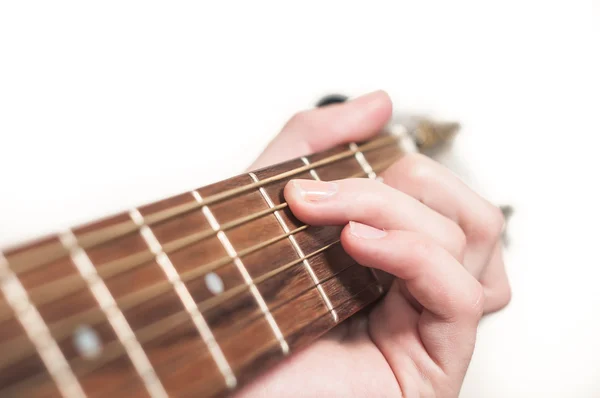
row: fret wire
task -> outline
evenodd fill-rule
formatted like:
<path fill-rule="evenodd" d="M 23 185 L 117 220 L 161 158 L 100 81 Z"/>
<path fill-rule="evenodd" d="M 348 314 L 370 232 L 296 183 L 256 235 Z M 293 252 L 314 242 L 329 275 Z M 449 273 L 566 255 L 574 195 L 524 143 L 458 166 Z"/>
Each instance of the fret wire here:
<path fill-rule="evenodd" d="M 137 208 L 129 212 L 132 219 L 140 228 L 142 236 L 155 256 L 157 262 L 164 272 L 179 298 L 182 302 L 192 321 L 209 350 L 218 368 L 225 380 L 228 387 L 232 390 L 238 384 L 235 376 L 221 349 L 215 339 L 208 325 L 199 310 L 191 294 L 181 279 L 179 274 L 172 263 L 168 256 L 163 250 L 162 246 L 150 228 L 145 223 L 144 218 Z"/>
<path fill-rule="evenodd" d="M 150 226 L 196 209 L 204 205 L 208 205 L 231 198 L 269 183 L 293 176 L 309 170 L 310 166 L 304 166 L 287 171 L 260 181 L 259 183 L 254 183 L 224 191 L 205 198 L 202 203 L 195 202 L 174 206 L 146 217 L 146 223 Z M 134 223 L 133 227 L 126 222 L 83 234 L 78 238 L 79 246 L 84 249 L 88 249 L 126 235 L 139 229 Z M 27 262 L 22 262 L 21 257 L 27 254 L 31 255 L 31 251 L 15 255 L 12 261 L 13 272 L 18 273 L 33 269 L 52 261 L 62 258 L 63 253 L 46 253 L 47 247 L 33 249 L 34 253 L 44 251 L 44 259 L 33 265 Z M 385 135 L 367 142 L 359 147 L 363 152 L 382 148 L 388 145 L 396 143 L 401 137 L 393 135 Z M 311 167 L 316 168 L 331 164 L 354 155 L 352 151 L 348 150 L 313 163 Z"/>
<path fill-rule="evenodd" d="M 324 166 L 354 155 L 352 151 L 345 151 L 313 163 L 309 165 L 302 166 L 280 174 L 270 177 L 259 182 L 236 188 L 227 191 L 212 195 L 207 198 L 203 199 L 202 205 L 206 206 L 237 195 L 260 187 L 295 175 L 300 174 L 313 168 Z M 366 150 L 371 150 L 382 147 L 391 142 L 395 142 L 399 139 L 394 136 L 384 136 L 373 140 L 361 146 L 361 149 Z"/>
<path fill-rule="evenodd" d="M 189 314 L 183 310 L 153 323 L 135 331 L 135 333 L 140 343 L 149 343 L 155 338 L 162 336 L 188 320 Z M 94 362 L 90 362 L 81 358 L 77 358 L 71 359 L 70 364 L 74 367 L 83 368 L 79 374 L 84 375 L 121 356 L 126 353 L 117 342 L 111 342 L 104 347 L 103 352 L 103 356 Z M 337 240 L 310 253 L 303 258 L 297 259 L 258 277 L 253 279 L 254 284 L 258 284 L 296 265 L 300 264 L 303 260 L 317 255 L 340 243 L 340 240 Z M 220 296 L 216 296 L 198 303 L 199 307 L 210 309 L 226 302 L 230 298 L 248 289 L 248 286 L 244 284 L 226 291 L 225 293 L 235 290 L 235 293 L 223 297 L 220 301 L 211 300 Z M 275 309 L 280 308 L 292 301 L 307 291 L 317 287 L 313 286 L 301 292 L 296 296 L 280 303 Z M 350 265 L 325 278 L 318 283 L 323 284 L 343 272 L 353 265 Z M 30 382 L 39 377 L 33 375 L 22 383 Z M 106 350 L 109 354 L 104 354 Z"/>
<path fill-rule="evenodd" d="M 368 178 L 374 179 L 378 177 L 370 164 L 367 160 L 363 153 L 359 149 L 355 142 L 349 144 L 349 148 L 355 153 L 355 157 L 357 161 L 366 174 L 367 174 Z M 370 267 L 368 267 L 371 273 L 376 280 L 378 284 L 378 288 L 381 294 L 384 289 L 379 277 L 375 271 L 375 270 Z"/>
<path fill-rule="evenodd" d="M 137 292 L 131 294 L 118 300 L 119 307 L 126 309 L 130 308 L 138 304 L 146 297 L 155 297 L 151 294 L 157 295 L 161 294 L 166 290 L 163 288 L 171 286 L 167 281 L 164 285 L 156 284 Z M 204 265 L 196 269 L 185 272 L 181 274 L 181 278 L 185 282 L 201 276 L 211 271 L 215 270 L 231 261 L 230 257 L 224 257 Z M 241 257 L 253 253 L 266 247 L 290 235 L 293 235 L 307 228 L 306 224 L 294 230 L 289 233 L 254 246 L 237 254 Z M 73 318 L 85 318 L 88 324 L 93 325 L 99 323 L 103 318 L 96 317 L 92 309 L 91 310 L 84 313 L 73 316 L 60 321 L 51 328 L 56 331 L 54 332 L 60 334 L 56 330 Z M 237 224 L 235 220 L 221 226 L 222 227 Z M 362 173 L 356 173 L 348 178 L 360 177 Z M 9 359 L 5 355 L 4 359 L 10 364 L 15 362 Z M 26 348 L 22 347 L 19 351 L 27 354 Z M 283 208 L 287 206 L 287 203 L 283 203 L 277 206 Z M 71 329 L 63 327 L 62 334 L 66 333 L 64 329 Z M 379 167 L 377 171 L 384 169 L 386 167 Z M 98 275 L 102 276 L 100 271 Z"/>
<path fill-rule="evenodd" d="M 227 224 L 223 224 L 222 228 L 224 228 L 227 226 L 235 224 L 239 221 L 237 220 L 233 220 L 235 221 L 230 222 Z M 285 203 L 280 204 L 282 205 L 277 205 L 282 207 L 283 208 L 287 206 L 287 204 Z M 263 213 L 267 214 L 273 209 L 268 209 L 268 210 Z M 246 218 L 249 219 L 253 219 L 254 217 L 255 216 L 250 216 Z M 272 275 L 262 275 L 266 277 Z M 298 231 L 294 231 L 292 233 L 296 232 Z"/>
<path fill-rule="evenodd" d="M 338 314 L 333 308 L 331 301 L 323 289 L 321 285 L 318 284 L 318 279 L 308 260 L 304 259 L 302 262 L 307 272 L 315 285 L 317 285 L 317 289 L 326 306 L 331 313 L 335 322 L 338 322 Z M 299 258 L 304 258 L 305 256 L 301 248 L 293 235 L 289 235 L 288 238 L 292 246 Z M 289 234 L 290 230 L 282 218 L 279 212 L 275 210 L 274 214 L 279 224 L 286 234 Z M 259 187 L 259 191 L 270 208 L 274 208 L 275 206 L 272 200 L 263 187 Z M 248 173 L 255 183 L 259 181 L 258 177 L 253 173 Z M 305 164 L 309 164 L 307 158 L 302 158 Z"/>
<path fill-rule="evenodd" d="M 96 269 L 86 253 L 78 244 L 77 239 L 70 229 L 60 236 L 61 243 L 70 253 L 72 261 L 83 278 L 87 283 L 89 290 L 97 302 L 122 345 L 148 392 L 154 398 L 167 398 L 168 396 L 153 367 L 124 316 L 104 282 L 98 275 Z"/>
<path fill-rule="evenodd" d="M 56 281 L 50 282 L 42 286 L 35 288 L 29 293 L 31 302 L 39 306 L 61 298 L 71 293 L 75 293 L 86 286 L 77 275 L 70 275 Z M 98 275 L 104 279 L 116 276 L 135 267 L 142 265 L 152 258 L 152 254 L 148 255 L 142 253 L 128 256 L 102 265 L 97 268 Z M 193 233 L 171 242 L 163 247 L 165 253 L 170 253 L 186 247 L 209 237 L 216 236 L 216 232 L 212 230 L 207 232 Z M 269 209 L 236 219 L 222 225 L 221 229 L 225 231 L 235 227 L 240 226 L 266 215 L 270 214 L 277 210 L 287 207 L 287 203 L 284 202 L 273 209 Z M 0 303 L 0 322 L 12 318 L 12 312 L 4 303 Z M 129 264 L 126 260 L 134 259 Z"/>
<path fill-rule="evenodd" d="M 318 181 L 321 181 L 321 179 L 313 168 L 312 167 L 309 171 L 309 173 L 313 178 L 314 179 Z M 303 157 L 300 158 L 301 160 L 305 165 L 309 165 L 310 163 L 308 159 L 308 158 L 303 156 Z"/>
<path fill-rule="evenodd" d="M 165 292 L 167 288 L 171 287 L 170 282 L 166 281 L 163 283 L 159 283 L 140 290 L 122 298 L 118 299 L 117 303 L 120 309 L 126 310 L 137 305 L 145 299 L 155 297 Z M 80 314 L 69 317 L 58 322 L 51 326 L 55 334 L 64 337 L 64 335 L 70 333 L 72 326 L 68 325 L 78 319 L 85 318 L 87 324 L 94 325 L 102 321 L 105 317 L 101 312 L 97 313 L 92 309 Z M 195 269 L 187 271 L 181 274 L 181 279 L 185 282 L 201 276 L 231 262 L 231 258 L 228 256 L 219 259 Z M 239 252 L 237 256 L 242 257 L 254 253 L 270 245 L 286 238 L 290 234 L 294 234 L 306 229 L 308 226 L 301 226 L 287 234 L 281 235 L 261 243 Z M 13 363 L 5 357 L 0 357 L 0 364 L 7 361 Z M 27 353 L 23 347 L 20 351 Z M 14 342 L 9 343 L 14 347 Z M 2 347 L 0 344 L 0 352 Z"/>
<path fill-rule="evenodd" d="M 37 351 L 49 374 L 58 388 L 59 392 L 66 398 L 85 398 L 86 395 L 69 365 L 67 360 L 50 333 L 45 322 L 35 307 L 30 303 L 25 289 L 13 271 L 9 267 L 9 263 L 0 251 L 0 289 L 8 302 L 14 310 L 17 319 L 22 326 L 27 336 Z M 19 386 L 11 386 L 14 388 Z"/>
<path fill-rule="evenodd" d="M 303 260 L 307 259 L 325 251 L 341 241 L 337 240 L 317 250 L 302 258 L 294 260 L 256 278 L 252 279 L 255 285 L 260 283 L 289 269 L 295 266 L 302 264 Z M 245 291 L 248 291 L 248 286 L 244 285 L 240 285 L 219 295 L 203 301 L 198 304 L 204 310 L 209 310 L 227 302 L 229 300 Z M 295 296 L 279 303 L 279 304 L 271 308 L 275 310 L 287 304 L 311 289 L 319 289 L 321 285 L 350 267 L 349 265 L 334 274 L 301 291 Z M 250 323 L 257 318 L 254 316 L 242 323 L 244 325 Z"/>
<path fill-rule="evenodd" d="M 188 281 L 201 276 L 226 264 L 231 261 L 229 257 L 224 257 L 204 265 L 199 268 L 182 273 L 181 277 L 183 281 Z M 129 295 L 124 298 L 118 300 L 118 305 L 122 308 L 126 309 L 138 304 L 139 300 L 131 300 L 143 293 L 163 288 L 154 294 L 162 294 L 165 286 L 170 286 L 167 281 L 163 286 L 155 285 Z M 242 252 L 238 253 L 239 256 L 247 255 L 257 251 L 279 240 L 287 238 L 287 234 L 254 246 Z M 89 324 L 99 323 L 99 319 L 90 318 L 89 310 L 87 313 L 81 314 L 78 317 L 86 317 Z M 221 226 L 223 230 L 225 226 L 230 227 L 241 225 L 237 223 L 237 219 Z M 289 232 L 293 235 L 305 229 L 308 226 L 302 226 L 297 229 Z M 278 209 L 288 207 L 285 202 L 280 205 L 276 206 Z M 359 177 L 364 173 L 356 173 L 348 178 Z M 98 274 L 102 277 L 104 277 L 103 273 L 99 272 L 104 268 L 100 267 Z M 56 287 L 57 290 L 64 291 L 64 286 Z M 376 172 L 385 169 L 385 166 L 377 168 Z M 66 296 L 66 294 L 54 298 L 57 299 Z M 255 219 L 252 217 L 246 217 L 247 220 Z M 68 277 L 61 280 L 66 283 Z M 130 267 L 126 267 L 124 270 L 130 269 Z M 67 321 L 71 318 L 66 318 Z M 60 326 L 55 326 L 54 329 Z M 5 360 L 8 360 L 5 355 Z"/>
<path fill-rule="evenodd" d="M 210 196 L 202 199 L 202 202 L 192 203 L 179 205 L 156 213 L 146 217 L 146 221 L 149 226 L 154 224 L 196 209 L 203 206 L 207 206 L 239 195 L 268 184 L 274 182 L 302 173 L 312 168 L 320 167 L 334 163 L 354 155 L 352 151 L 348 150 L 312 163 L 311 166 L 302 166 L 273 176 L 259 182 L 245 185 L 241 187 L 233 188 Z M 379 149 L 391 144 L 396 144 L 399 138 L 395 136 L 383 136 L 372 140 L 358 147 L 363 151 Z M 90 235 L 94 233 L 91 232 L 85 235 Z"/>
<path fill-rule="evenodd" d="M 202 210 L 211 227 L 217 232 L 217 237 L 233 261 L 239 271 L 242 275 L 245 282 L 272 330 L 276 338 L 279 340 L 282 351 L 286 356 L 289 352 L 289 346 L 283 337 L 282 333 L 269 310 L 262 296 L 258 290 L 242 261 L 229 240 L 224 231 L 222 231 L 218 222 L 212 213 L 208 206 L 202 206 Z M 194 191 L 196 200 L 200 202 L 203 200 L 197 191 Z"/>
<path fill-rule="evenodd" d="M 366 287 L 354 295 L 350 297 L 342 302 L 334 308 L 339 308 L 343 306 L 350 301 L 354 299 L 364 292 L 370 289 L 377 284 L 371 284 Z M 323 313 L 322 315 L 318 316 L 310 321 L 304 325 L 304 328 L 311 326 L 322 318 L 329 315 L 327 310 L 327 313 Z M 326 279 L 328 280 L 332 278 L 342 272 L 343 270 Z M 291 332 L 288 336 L 298 331 L 297 330 Z M 289 303 L 290 300 L 285 303 L 285 304 Z M 315 339 L 319 337 L 315 336 Z M 194 388 L 194 385 L 190 386 Z M 328 331 L 326 329 L 325 333 Z M 268 350 L 268 348 L 265 349 Z M 332 329 L 327 329 L 330 330 Z"/>
<path fill-rule="evenodd" d="M 357 161 L 361 167 L 365 172 L 369 178 L 374 178 L 377 176 L 376 175 L 373 170 L 369 163 L 367 161 L 363 153 L 359 150 L 357 145 L 354 142 L 349 144 L 349 148 L 354 154 Z"/>
<path fill-rule="evenodd" d="M 261 283 L 295 266 L 300 264 L 305 260 L 315 256 L 340 243 L 340 240 L 337 240 L 325 246 L 324 246 L 305 256 L 287 263 L 258 277 L 252 279 L 252 282 L 256 285 Z M 218 295 L 202 301 L 197 304 L 199 308 L 204 311 L 212 309 L 226 302 L 233 297 L 243 292 L 248 290 L 248 286 L 244 284 L 230 289 Z M 300 293 L 301 294 L 324 283 L 343 272 L 347 267 L 319 281 L 314 287 L 313 285 Z M 276 308 L 278 308 L 295 298 L 292 298 L 279 304 Z"/>
<path fill-rule="evenodd" d="M 198 269 L 189 271 L 182 274 L 183 281 L 190 280 L 220 267 L 228 263 L 231 260 L 227 257 L 212 262 Z M 142 293 L 148 292 L 152 295 L 152 291 L 163 288 L 163 286 L 154 285 L 139 292 L 133 293 L 123 299 L 119 299 L 119 306 L 123 305 L 120 303 L 128 303 L 127 308 L 137 305 L 140 299 L 135 299 Z M 53 329 L 60 328 L 60 324 L 67 322 L 72 318 L 85 318 L 91 324 L 95 324 L 100 321 L 91 310 L 86 312 L 61 321 L 53 326 Z M 287 236 L 287 234 L 247 249 L 243 252 L 237 253 L 240 257 L 257 251 Z M 231 221 L 222 225 L 221 228 L 230 228 L 255 219 L 255 214 L 247 217 Z M 290 232 L 291 235 L 306 229 L 306 225 Z M 278 209 L 288 207 L 285 202 L 277 206 Z M 348 178 L 358 177 L 362 173 L 356 173 Z M 267 209 L 263 214 L 268 214 L 275 209 Z M 161 294 L 164 289 L 154 293 Z M 27 353 L 24 347 L 22 352 Z M 378 167 L 382 170 L 386 167 Z M 104 269 L 101 266 L 100 270 Z"/>

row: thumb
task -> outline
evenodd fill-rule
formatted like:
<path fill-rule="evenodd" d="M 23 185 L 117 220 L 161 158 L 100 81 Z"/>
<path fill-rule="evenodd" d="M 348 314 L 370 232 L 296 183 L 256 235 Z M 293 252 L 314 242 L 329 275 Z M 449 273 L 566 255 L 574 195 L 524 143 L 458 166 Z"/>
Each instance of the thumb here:
<path fill-rule="evenodd" d="M 281 131 L 270 143 L 262 154 L 255 160 L 249 169 L 256 169 L 287 160 L 327 149 L 340 144 L 367 139 L 381 131 L 391 117 L 392 109 L 392 103 L 388 94 L 380 90 L 355 98 L 344 103 L 330 105 L 326 107 L 307 110 L 297 113 L 286 123 Z"/>

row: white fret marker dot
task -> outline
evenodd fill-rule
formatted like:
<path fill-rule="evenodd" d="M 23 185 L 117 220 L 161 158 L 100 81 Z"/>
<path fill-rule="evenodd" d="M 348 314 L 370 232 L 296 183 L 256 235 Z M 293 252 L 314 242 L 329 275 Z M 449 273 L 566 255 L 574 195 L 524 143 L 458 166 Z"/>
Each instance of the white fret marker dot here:
<path fill-rule="evenodd" d="M 224 285 L 222 279 L 216 274 L 212 272 L 205 275 L 205 282 L 210 292 L 216 295 L 222 293 L 224 290 Z"/>
<path fill-rule="evenodd" d="M 86 359 L 93 359 L 98 357 L 102 351 L 102 343 L 98 334 L 94 329 L 86 325 L 78 326 L 73 335 L 74 345 L 80 356 Z"/>

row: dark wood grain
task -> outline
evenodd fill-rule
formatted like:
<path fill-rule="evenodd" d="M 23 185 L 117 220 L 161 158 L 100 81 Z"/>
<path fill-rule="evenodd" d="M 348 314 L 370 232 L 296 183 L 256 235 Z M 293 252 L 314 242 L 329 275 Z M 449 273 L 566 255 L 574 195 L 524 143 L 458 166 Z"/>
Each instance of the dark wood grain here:
<path fill-rule="evenodd" d="M 1 366 L 2 370 L 0 373 L 0 391 L 10 388 L 16 384 L 22 383 L 23 380 L 40 373 L 45 373 L 45 366 L 37 352 L 32 342 L 25 340 L 22 352 L 27 352 L 31 353 L 21 360 L 8 365 Z M 20 352 L 10 352 L 10 346 L 4 346 L 0 360 L 5 363 L 11 359 L 6 357 L 14 357 L 14 354 L 20 354 Z M 19 322 L 15 321 L 13 327 L 15 331 L 10 334 L 23 335 L 25 332 Z M 58 392 L 53 385 L 48 374 L 45 374 L 45 380 L 49 380 L 54 388 L 53 391 Z M 5 328 L 0 328 L 1 332 Z"/>
<path fill-rule="evenodd" d="M 385 147 L 371 150 L 363 152 L 365 158 L 372 168 L 376 170 L 383 170 L 388 167 L 402 156 L 402 150 L 397 146 L 387 146 Z"/>
<path fill-rule="evenodd" d="M 173 331 L 143 345 L 159 377 L 166 389 L 173 396 L 180 396 L 182 390 L 186 389 L 187 385 L 192 381 L 197 383 L 195 393 L 199 396 L 210 396 L 226 389 L 225 380 L 219 371 L 217 366 L 206 345 L 198 336 L 198 332 L 192 322 L 188 320 L 174 329 Z"/>
<path fill-rule="evenodd" d="M 345 269 L 356 264 L 356 263 L 344 250 L 341 244 L 339 243 L 334 245 L 329 249 L 312 257 L 308 260 L 319 281 L 324 281 L 338 274 Z"/>
<path fill-rule="evenodd" d="M 11 267 L 12 271 L 18 274 L 34 268 L 41 263 L 45 263 L 56 260 L 68 254 L 67 250 L 62 245 L 58 237 L 54 235 L 51 235 L 29 242 L 17 245 L 13 247 L 5 249 L 3 252 Z"/>
<path fill-rule="evenodd" d="M 334 164 L 321 166 L 315 169 L 316 172 L 320 179 L 324 181 L 330 181 L 347 178 L 350 176 L 363 177 L 367 176 L 363 169 L 357 161 L 355 156 L 352 156 L 339 161 Z M 311 163 L 325 159 L 331 156 L 336 155 L 349 149 L 349 146 L 340 146 L 309 156 L 308 158 Z"/>
<path fill-rule="evenodd" d="M 310 168 L 324 181 L 353 177 L 367 177 L 365 172 L 346 144 L 308 157 L 308 163 L 322 162 L 340 154 L 348 155 L 332 163 L 312 167 L 297 159 L 254 171 L 258 184 L 251 175 L 244 174 L 197 189 L 219 225 L 219 236 L 210 224 L 202 207 L 191 192 L 182 193 L 138 208 L 164 256 L 159 263 L 128 211 L 75 227 L 72 231 L 139 342 L 164 388 L 173 396 L 225 396 L 229 390 L 203 335 L 167 277 L 165 265 L 174 267 L 236 378 L 239 387 L 285 358 L 285 351 L 265 313 L 270 314 L 292 352 L 302 348 L 382 295 L 380 285 L 371 270 L 357 264 L 345 253 L 339 241 L 342 226 L 304 226 L 285 205 L 283 189 L 291 178 L 313 179 Z M 19 278 L 86 394 L 95 397 L 115 396 L 146 397 L 148 392 L 107 317 L 58 238 L 52 236 L 3 251 L 9 266 Z M 59 396 L 58 390 L 7 301 L 0 295 L 0 396 Z M 105 347 L 98 358 L 84 359 L 73 344 L 73 332 L 81 324 L 91 326 Z M 388 146 L 363 152 L 366 159 L 374 169 L 385 168 L 402 154 L 396 146 Z M 221 292 L 208 289 L 206 277 L 210 272 L 224 284 Z M 222 239 L 227 239 L 239 257 L 233 260 L 223 245 Z M 302 171 L 278 180 L 278 175 L 303 167 Z M 229 196 L 223 194 L 241 187 L 250 187 Z M 327 300 L 332 304 L 338 319 L 334 317 Z M 267 310 L 261 308 L 257 300 L 263 300 Z M 275 212 L 272 205 L 284 207 Z"/>
<path fill-rule="evenodd" d="M 221 224 L 244 217 L 251 213 L 259 211 L 267 207 L 262 196 L 258 190 L 252 190 L 252 191 L 215 204 L 210 205 L 209 207 L 218 222 Z M 197 190 L 203 198 L 205 198 L 233 187 L 245 186 L 253 183 L 252 178 L 248 175 L 241 175 L 228 180 L 213 184 Z"/>
<path fill-rule="evenodd" d="M 270 309 L 277 307 L 294 299 L 307 289 L 311 288 L 314 284 L 303 263 L 300 262 L 288 268 L 257 284 L 258 289 Z"/>

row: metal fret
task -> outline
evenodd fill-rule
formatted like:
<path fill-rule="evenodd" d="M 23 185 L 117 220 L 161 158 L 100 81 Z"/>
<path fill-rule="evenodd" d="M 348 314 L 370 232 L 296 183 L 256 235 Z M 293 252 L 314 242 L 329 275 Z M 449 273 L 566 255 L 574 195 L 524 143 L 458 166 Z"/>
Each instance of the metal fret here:
<path fill-rule="evenodd" d="M 65 357 L 52 336 L 45 322 L 37 310 L 30 302 L 26 291 L 16 275 L 12 272 L 4 255 L 0 252 L 0 287 L 8 303 L 13 309 L 16 317 L 23 327 L 28 337 L 34 345 L 47 369 L 62 395 L 67 398 L 81 398 L 86 396 Z"/>
<path fill-rule="evenodd" d="M 350 143 L 349 148 L 355 153 L 355 157 L 357 161 L 370 179 L 376 179 L 382 181 L 381 177 L 377 176 L 372 167 L 367 160 L 363 153 L 359 150 L 358 146 L 354 143 Z M 383 286 L 377 274 L 373 268 L 368 268 L 376 280 L 378 289 L 381 292 L 383 292 Z"/>
<path fill-rule="evenodd" d="M 72 231 L 68 231 L 61 235 L 60 239 L 64 247 L 69 250 L 72 261 L 87 284 L 90 291 L 95 298 L 129 357 L 133 365 L 144 384 L 149 394 L 153 397 L 167 397 L 167 394 L 156 374 L 153 367 L 120 309 L 118 307 L 114 298 L 101 278 L 97 273 L 96 269 L 84 250 L 79 245 L 75 236 Z"/>
<path fill-rule="evenodd" d="M 350 143 L 349 145 L 350 151 L 351 149 L 354 153 L 355 157 L 357 161 L 368 176 L 368 177 L 373 179 L 377 177 L 376 173 L 373 170 L 373 169 L 366 159 L 363 153 L 359 150 L 357 145 L 354 143 Z"/>
<path fill-rule="evenodd" d="M 229 364 L 223 354 L 210 329 L 188 289 L 186 287 L 168 256 L 164 251 L 162 246 L 150 228 L 145 221 L 139 210 L 135 209 L 130 212 L 130 216 L 135 223 L 140 227 L 140 233 L 146 242 L 149 248 L 156 257 L 157 262 L 166 275 L 168 280 L 173 286 L 176 293 L 183 304 L 191 319 L 214 359 L 229 388 L 233 388 L 237 385 L 237 381 Z"/>
<path fill-rule="evenodd" d="M 11 268 L 19 273 L 38 268 L 66 255 L 60 246 L 47 245 L 43 247 L 38 247 L 16 255 L 11 260 Z M 306 165 L 268 178 L 257 183 L 231 188 L 205 198 L 202 204 L 207 205 L 221 202 L 227 199 L 232 198 L 255 189 L 302 173 L 311 169 Z M 97 246 L 126 235 L 134 231 L 124 223 L 120 223 L 95 231 L 82 234 L 79 238 L 80 246 L 85 249 Z M 191 204 L 177 206 L 155 213 L 148 221 L 148 225 L 153 225 L 193 210 L 201 206 L 197 203 L 191 202 Z M 384 148 L 391 144 L 397 144 L 399 137 L 383 136 L 371 140 L 361 145 L 362 151 Z M 333 164 L 353 156 L 352 150 L 344 150 L 344 151 L 312 163 L 313 167 L 319 167 Z"/>
<path fill-rule="evenodd" d="M 316 275 L 304 253 L 293 235 L 290 234 L 288 238 L 299 258 L 303 258 L 302 262 L 306 270 L 310 276 L 325 304 L 332 316 L 335 322 L 337 322 L 339 318 L 337 313 L 334 309 L 331 301 L 323 289 Z M 282 218 L 280 212 L 275 210 L 274 215 L 286 234 L 290 233 L 290 230 Z M 262 186 L 259 190 L 265 200 L 270 208 L 274 208 L 275 206 L 273 202 Z M 255 182 L 259 181 L 257 177 L 254 173 L 248 173 Z M 310 170 L 314 173 L 310 173 L 314 178 L 319 179 L 313 169 Z M 309 164 L 308 159 L 303 157 L 302 160 L 305 164 Z"/>
<path fill-rule="evenodd" d="M 320 181 L 321 181 L 321 179 L 313 168 L 312 167 L 309 171 L 310 174 L 315 180 Z M 307 157 L 300 157 L 301 161 L 306 165 L 309 165 L 310 163 Z M 262 187 L 261 188 L 262 190 Z"/>
<path fill-rule="evenodd" d="M 340 307 L 342 286 L 336 276 L 355 264 L 339 244 L 339 228 L 321 228 L 312 233 L 289 213 L 280 188 L 291 178 L 306 178 L 326 181 L 356 176 L 373 178 L 386 163 L 387 153 L 396 156 L 397 148 L 387 148 L 398 138 L 386 137 L 357 146 L 344 145 L 227 180 L 74 228 L 63 235 L 4 250 L 4 266 L 12 275 L 0 271 L 0 285 L 4 294 L 12 297 L 0 311 L 10 322 L 6 324 L 5 388 L 0 394 L 25 391 L 31 386 L 56 391 L 59 383 L 44 367 L 70 371 L 79 387 L 79 396 L 97 393 L 94 389 L 116 391 L 122 381 L 144 395 L 147 389 L 157 389 L 153 396 L 166 396 L 165 390 L 171 393 L 190 392 L 201 384 L 221 395 L 238 386 L 263 365 L 281 357 L 338 323 L 363 304 L 359 299 L 348 308 Z M 360 280 L 368 281 L 375 293 L 375 282 L 365 267 L 355 267 L 360 270 Z M 35 356 L 37 347 L 53 344 L 56 351 L 46 350 L 44 362 Z M 30 342 L 17 321 L 22 323 L 39 343 Z M 323 322 L 313 328 L 306 323 L 318 314 Z M 169 364 L 173 359 L 185 365 L 174 373 Z M 40 323 L 52 342 L 40 340 Z M 170 332 L 192 339 L 175 341 Z M 360 287 L 351 276 L 347 287 Z M 110 369 L 103 367 L 114 361 L 119 363 Z M 52 355 L 62 357 L 62 361 L 47 359 Z"/>
<path fill-rule="evenodd" d="M 400 124 L 393 124 L 389 129 L 390 134 L 398 138 L 398 145 L 403 153 L 415 153 L 419 152 L 415 138 L 410 134 L 404 125 Z"/>
<path fill-rule="evenodd" d="M 227 253 L 232 259 L 237 268 L 241 274 L 245 282 L 272 330 L 275 336 L 279 342 L 283 353 L 287 355 L 289 352 L 289 346 L 280 329 L 269 310 L 267 305 L 264 299 L 258 290 L 247 270 L 225 233 L 221 229 L 220 225 L 210 210 L 207 206 L 202 206 L 202 212 L 206 217 L 212 229 L 217 232 L 217 236 Z M 201 196 L 197 191 L 193 191 L 194 196 L 198 202 L 202 202 Z"/>

